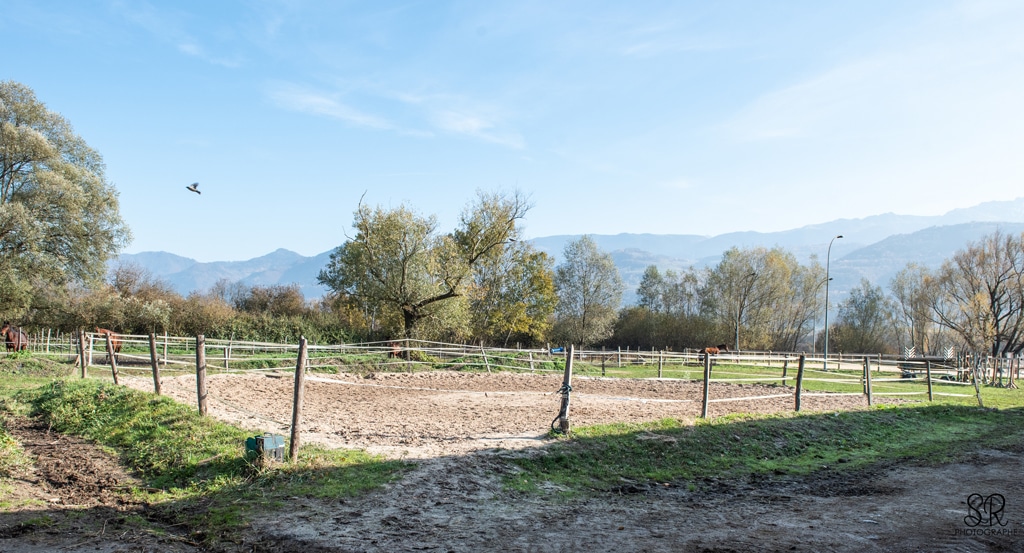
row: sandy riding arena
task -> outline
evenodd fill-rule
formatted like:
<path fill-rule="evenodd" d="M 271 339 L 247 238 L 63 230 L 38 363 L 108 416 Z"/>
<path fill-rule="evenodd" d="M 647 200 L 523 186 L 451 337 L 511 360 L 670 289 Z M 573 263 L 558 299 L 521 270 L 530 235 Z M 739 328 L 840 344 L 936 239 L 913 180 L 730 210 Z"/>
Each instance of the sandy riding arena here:
<path fill-rule="evenodd" d="M 303 443 L 315 442 L 334 447 L 360 448 L 392 457 L 430 458 L 484 449 L 512 449 L 541 444 L 559 409 L 562 376 L 507 373 L 468 373 L 441 371 L 420 373 L 314 374 L 307 375 L 301 425 Z M 667 418 L 692 420 L 700 415 L 702 386 L 699 382 L 574 377 L 569 416 L 573 426 L 618 422 L 652 421 Z M 294 375 L 284 371 L 277 373 L 230 374 L 208 377 L 210 415 L 249 429 L 287 434 L 291 419 Z M 792 411 L 795 399 L 788 397 L 712 403 L 711 417 L 733 412 L 760 413 Z M 713 384 L 710 398 L 754 397 L 792 393 L 792 389 L 750 385 Z M 848 410 L 867 406 L 862 396 L 804 397 L 801 411 Z M 185 404 L 197 405 L 195 376 L 184 376 L 163 380 L 163 393 Z M 130 381 L 133 387 L 152 390 L 152 381 L 141 377 Z"/>
<path fill-rule="evenodd" d="M 889 463 L 847 472 L 824 466 L 809 476 L 767 475 L 674 483 L 624 482 L 618 490 L 567 498 L 557 493 L 522 494 L 506 488 L 502 479 L 517 475 L 511 456 L 546 454 L 546 433 L 559 408 L 561 376 L 502 373 L 441 373 L 307 374 L 302 425 L 304 442 L 360 449 L 411 461 L 412 468 L 397 481 L 356 498 L 313 499 L 297 497 L 244 524 L 244 543 L 219 543 L 214 550 L 229 553 L 274 551 L 295 553 L 428 551 L 453 552 L 508 551 L 530 553 L 824 551 L 858 552 L 923 551 L 1024 551 L 1024 456 L 1019 449 L 970 451 L 961 464 Z M 44 424 L 27 422 L 11 428 L 37 462 L 32 475 L 12 485 L 9 495 L 37 498 L 35 510 L 0 514 L 0 551 L 19 553 L 71 551 L 198 553 L 205 550 L 178 525 L 165 525 L 160 533 L 141 533 L 122 522 L 128 516 L 147 516 L 143 506 L 122 504 L 118 492 L 133 481 L 103 449 L 72 437 L 53 435 Z M 569 414 L 573 426 L 671 418 L 692 421 L 700 414 L 702 388 L 700 382 L 576 377 Z M 259 432 L 287 433 L 291 418 L 293 373 L 283 371 L 217 375 L 208 378 L 210 415 Z M 1005 497 L 1004 526 L 977 529 L 964 526 L 971 494 Z M 711 403 L 712 417 L 734 412 L 787 412 L 793 410 L 794 397 Z M 862 396 L 804 396 L 801 410 L 827 412 L 867 407 Z M 784 394 L 790 388 L 716 383 L 711 389 L 712 399 Z M 163 392 L 188 405 L 197 405 L 194 375 L 163 379 Z M 42 515 L 56 521 L 53 528 L 30 532 L 17 521 Z M 123 378 L 130 386 L 151 391 L 150 378 Z"/>

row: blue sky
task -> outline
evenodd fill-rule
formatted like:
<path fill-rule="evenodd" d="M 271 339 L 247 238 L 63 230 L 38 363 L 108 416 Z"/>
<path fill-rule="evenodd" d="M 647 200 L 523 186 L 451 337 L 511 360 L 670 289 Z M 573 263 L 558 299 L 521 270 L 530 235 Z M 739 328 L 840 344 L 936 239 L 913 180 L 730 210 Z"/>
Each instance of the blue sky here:
<path fill-rule="evenodd" d="M 743 230 L 770 232 L 838 219 L 886 213 L 937 215 L 956 208 L 1024 196 L 1024 3 L 983 1 L 588 2 L 95 1 L 0 0 L 5 48 L 0 79 L 22 82 L 102 154 L 135 239 L 125 252 L 166 251 L 203 261 L 243 260 L 284 248 L 312 256 L 342 244 L 361 196 L 370 205 L 406 206 L 438 217 L 442 230 L 450 230 L 476 190 L 522 190 L 535 204 L 525 223 L 526 235 L 643 233 L 712 235 Z M 184 189 L 200 181 L 201 197 Z"/>

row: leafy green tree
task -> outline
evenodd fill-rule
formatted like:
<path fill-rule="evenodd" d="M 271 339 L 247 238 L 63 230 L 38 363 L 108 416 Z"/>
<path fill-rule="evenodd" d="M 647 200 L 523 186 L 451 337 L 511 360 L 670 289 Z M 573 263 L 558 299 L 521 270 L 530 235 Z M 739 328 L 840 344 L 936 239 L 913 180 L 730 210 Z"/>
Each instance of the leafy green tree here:
<path fill-rule="evenodd" d="M 70 283 L 94 284 L 102 281 L 107 261 L 129 241 L 130 235 L 118 212 L 118 196 L 114 187 L 107 181 L 101 156 L 74 132 L 69 122 L 38 100 L 31 89 L 14 81 L 2 81 L 0 85 L 0 289 L 7 314 L 21 314 L 31 305 L 33 290 L 48 282 L 61 286 Z"/>
<path fill-rule="evenodd" d="M 276 317 L 294 317 L 303 315 L 306 310 L 306 302 L 297 283 L 288 285 L 281 285 L 263 286 L 257 285 L 250 287 L 236 298 L 235 308 L 248 313 L 261 313 Z"/>
<path fill-rule="evenodd" d="M 811 343 L 803 340 L 812 330 L 821 305 L 822 285 L 825 279 L 823 267 L 813 258 L 810 265 L 800 265 L 794 255 L 789 252 L 777 248 L 770 251 L 763 274 L 765 278 L 757 281 L 768 289 L 765 295 L 769 311 L 765 318 L 766 338 L 765 345 L 768 350 L 795 351 L 799 350 L 802 343 Z"/>
<path fill-rule="evenodd" d="M 721 339 L 715 341 L 731 342 L 734 349 L 740 349 L 741 345 L 749 349 L 758 348 L 758 340 L 753 334 L 757 320 L 757 311 L 760 307 L 755 286 L 758 277 L 757 266 L 759 256 L 763 255 L 763 248 L 757 250 L 744 250 L 734 247 L 724 252 L 722 261 L 708 271 L 701 295 L 704 312 L 712 316 L 720 330 Z M 743 338 L 739 338 L 742 330 Z"/>
<path fill-rule="evenodd" d="M 881 287 L 872 285 L 868 280 L 862 279 L 859 285 L 851 290 L 848 297 L 840 304 L 836 323 L 830 330 L 830 341 L 836 350 L 851 353 L 895 353 L 892 333 L 894 312 L 893 302 L 887 297 Z"/>
<path fill-rule="evenodd" d="M 473 272 L 477 265 L 490 256 L 500 256 L 507 244 L 519 239 L 518 221 L 524 217 L 530 206 L 518 192 L 509 194 L 479 192 L 476 200 L 462 212 L 458 228 L 450 234 L 438 234 L 436 217 L 424 217 L 403 206 L 388 210 L 360 205 L 355 214 L 356 235 L 333 252 L 326 268 L 319 273 L 318 281 L 334 292 L 346 296 L 369 312 L 380 312 L 385 321 L 400 317 L 405 337 L 413 337 L 418 330 L 445 333 L 449 336 L 464 335 L 468 328 L 467 294 L 473 283 Z"/>
<path fill-rule="evenodd" d="M 180 301 L 181 297 L 169 284 L 155 277 L 148 271 L 138 265 L 121 263 L 117 265 L 110 276 L 110 284 L 119 299 L 121 320 L 106 323 L 108 327 L 127 333 L 145 334 L 165 331 L 170 326 L 171 304 L 176 301 Z"/>
<path fill-rule="evenodd" d="M 667 290 L 667 285 L 666 280 L 655 265 L 651 265 L 646 267 L 640 283 L 637 289 L 637 302 L 639 306 L 647 309 L 652 312 L 661 312 L 665 310 L 664 300 Z"/>
<path fill-rule="evenodd" d="M 470 308 L 472 320 L 471 324 L 476 339 L 507 345 L 511 342 L 533 344 L 542 343 L 550 327 L 549 319 L 557 302 L 554 289 L 553 261 L 548 255 L 537 250 L 527 242 L 514 242 L 500 250 L 500 255 L 486 256 L 477 266 L 474 272 L 475 287 L 471 296 Z"/>
<path fill-rule="evenodd" d="M 721 263 L 708 270 L 701 292 L 702 311 L 716 321 L 721 337 L 732 335 L 735 348 L 796 351 L 815 319 L 817 296 L 824 278 L 820 266 L 815 262 L 808 266 L 800 265 L 793 254 L 781 248 L 759 248 L 741 249 L 734 247 L 724 253 Z"/>
<path fill-rule="evenodd" d="M 667 313 L 675 316 L 692 318 L 700 315 L 701 309 L 700 291 L 702 286 L 702 272 L 691 269 L 678 273 L 672 270 L 667 270 L 664 274 L 663 279 L 664 283 L 661 302 L 662 307 Z"/>
<path fill-rule="evenodd" d="M 179 336 L 194 336 L 201 334 L 213 338 L 230 338 L 231 322 L 235 315 L 234 309 L 222 299 L 212 295 L 194 292 L 189 294 L 186 298 L 175 301 L 171 308 L 174 315 L 169 333 Z"/>
<path fill-rule="evenodd" d="M 555 336 L 570 343 L 583 346 L 592 344 L 611 336 L 625 286 L 610 254 L 600 251 L 593 239 L 585 235 L 567 244 L 564 251 L 564 261 L 556 268 L 555 287 L 559 301 L 555 311 L 556 321 L 554 329 Z"/>

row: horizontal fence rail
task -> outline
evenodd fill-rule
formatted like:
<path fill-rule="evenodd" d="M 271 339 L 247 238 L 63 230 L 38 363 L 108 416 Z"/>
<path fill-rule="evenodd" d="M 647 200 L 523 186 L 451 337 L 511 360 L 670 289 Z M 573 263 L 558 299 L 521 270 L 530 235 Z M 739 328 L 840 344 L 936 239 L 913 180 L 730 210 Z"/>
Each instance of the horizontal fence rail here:
<path fill-rule="evenodd" d="M 107 366 L 116 382 L 117 373 L 154 373 L 154 386 L 159 394 L 159 373 L 169 376 L 197 373 L 201 365 L 204 373 L 239 373 L 292 370 L 301 362 L 304 371 L 341 373 L 348 371 L 412 372 L 444 370 L 494 372 L 505 371 L 540 374 L 561 374 L 569 360 L 565 349 L 570 349 L 576 373 L 590 377 L 667 379 L 703 382 L 708 386 L 734 385 L 725 397 L 705 398 L 705 403 L 739 402 L 794 397 L 797 411 L 800 407 L 799 397 L 864 396 L 869 406 L 879 397 L 907 398 L 917 396 L 963 398 L 977 395 L 963 386 L 978 388 L 979 383 L 1012 386 L 1020 371 L 1019 358 L 961 355 L 950 358 L 836 354 L 827 356 L 765 351 L 722 352 L 708 356 L 696 351 L 638 350 L 629 348 L 578 350 L 574 348 L 500 348 L 407 339 L 346 344 L 294 344 L 154 335 L 115 334 L 117 345 L 113 356 L 108 354 L 106 335 L 91 332 L 69 333 L 46 330 L 30 333 L 29 352 L 74 362 L 81 366 L 82 376 Z"/>

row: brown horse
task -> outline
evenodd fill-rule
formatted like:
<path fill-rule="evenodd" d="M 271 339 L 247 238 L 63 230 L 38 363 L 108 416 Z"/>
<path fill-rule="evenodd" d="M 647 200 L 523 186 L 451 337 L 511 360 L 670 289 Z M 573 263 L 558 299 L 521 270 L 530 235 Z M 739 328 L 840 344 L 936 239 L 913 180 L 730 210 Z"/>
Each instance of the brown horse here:
<path fill-rule="evenodd" d="M 122 341 L 119 335 L 112 331 L 107 329 L 96 327 L 95 329 L 96 333 L 105 337 L 109 336 L 112 349 L 115 354 L 121 352 Z"/>
<path fill-rule="evenodd" d="M 0 334 L 6 339 L 6 347 L 8 352 L 15 351 L 22 351 L 26 350 L 29 343 L 27 334 L 19 328 L 13 327 L 10 323 L 5 321 L 0 329 Z"/>
<path fill-rule="evenodd" d="M 700 361 L 703 362 L 706 356 L 714 356 L 720 354 L 720 349 L 717 347 L 706 347 L 698 351 Z"/>

